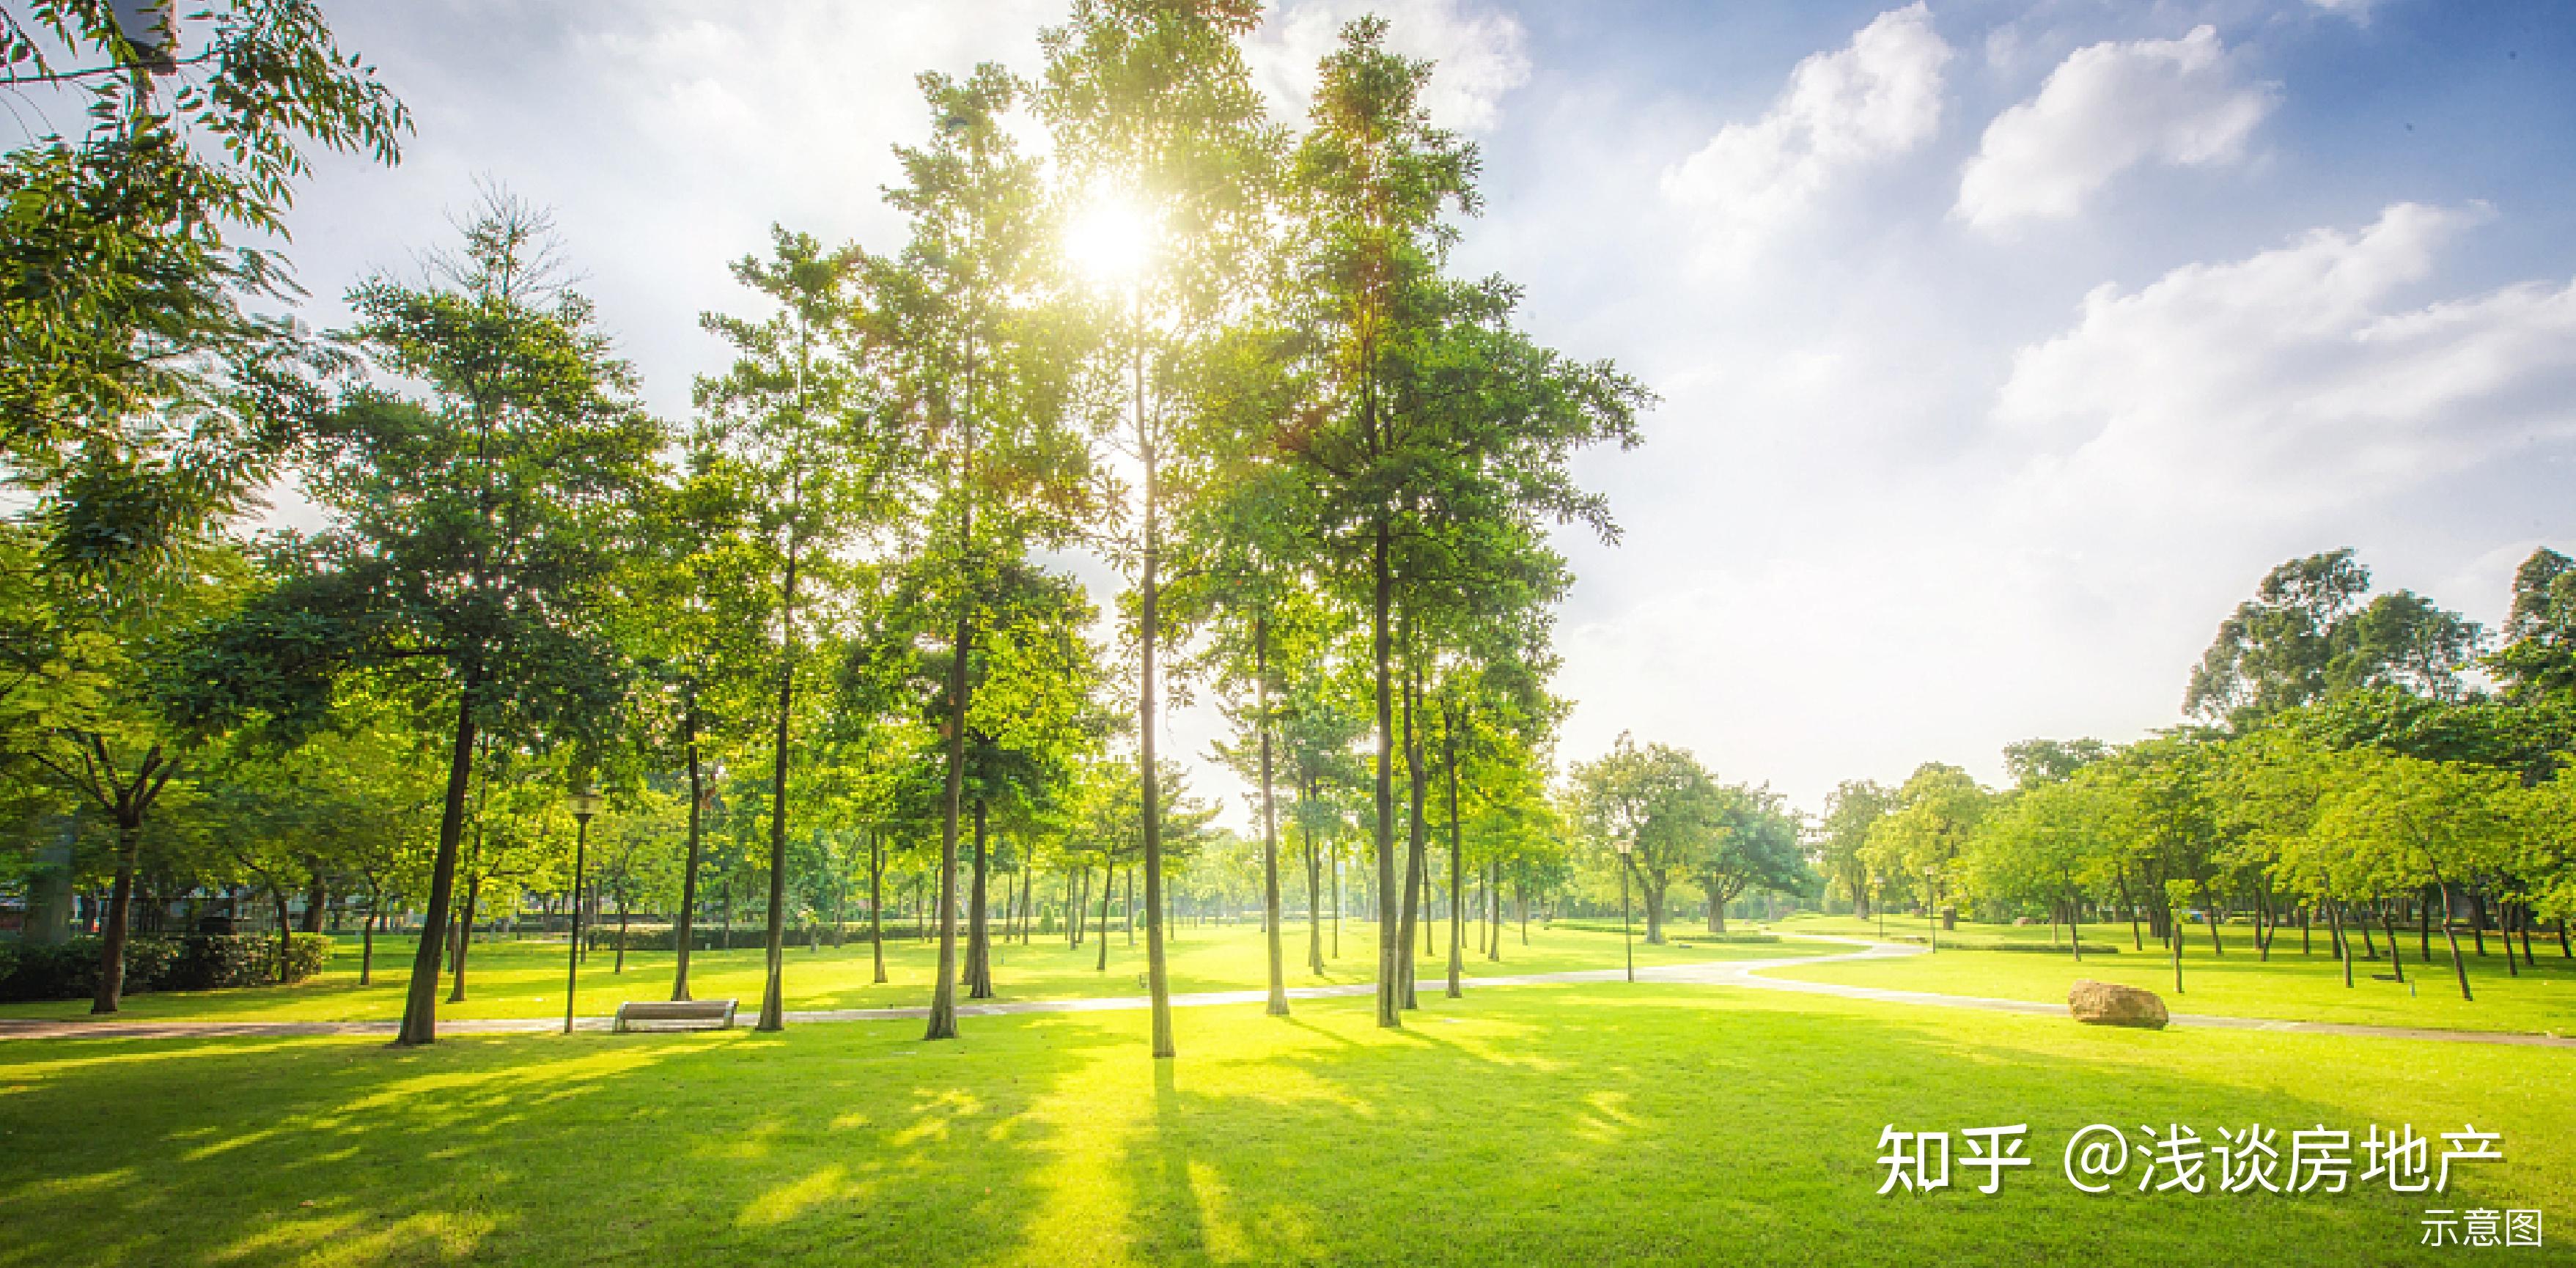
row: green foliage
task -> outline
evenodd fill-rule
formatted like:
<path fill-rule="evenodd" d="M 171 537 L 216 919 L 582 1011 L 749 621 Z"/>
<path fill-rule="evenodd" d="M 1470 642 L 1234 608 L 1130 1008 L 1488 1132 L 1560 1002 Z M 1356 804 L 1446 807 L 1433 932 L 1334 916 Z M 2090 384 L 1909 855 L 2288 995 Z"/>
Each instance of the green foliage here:
<path fill-rule="evenodd" d="M 286 319 L 253 307 L 299 296 L 280 253 L 257 242 L 282 230 L 296 184 L 309 173 L 308 146 L 393 162 L 409 116 L 361 60 L 340 50 L 313 0 L 240 0 L 164 11 L 171 30 L 121 31 L 111 0 L 41 0 L 0 15 L 0 52 L 10 85 L 48 85 L 80 129 L 58 129 L 41 106 L 17 115 L 27 137 L 0 162 L 0 459 L 35 493 L 55 565 L 110 584 L 169 565 L 270 477 L 312 402 L 312 375 L 336 362 Z"/>
<path fill-rule="evenodd" d="M 200 990 L 265 986 L 279 983 L 279 940 L 273 935 L 244 934 L 220 935 L 195 934 L 182 937 L 133 937 L 125 945 L 125 992 Z M 87 999 L 96 991 L 102 956 L 101 939 L 83 935 L 58 944 L 0 943 L 0 1001 Z M 284 982 L 307 980 L 327 968 L 334 951 L 333 939 L 320 934 L 290 934 Z"/>
<path fill-rule="evenodd" d="M 2480 626 L 2405 590 L 2364 601 L 2370 574 L 2348 548 L 2288 561 L 2265 575 L 2254 596 L 2226 619 L 2190 680 L 2184 711 L 2207 719 L 2249 721 L 2356 689 L 2394 687 L 2448 701 L 2465 693 L 2460 674 L 2475 662 L 2484 637 Z"/>

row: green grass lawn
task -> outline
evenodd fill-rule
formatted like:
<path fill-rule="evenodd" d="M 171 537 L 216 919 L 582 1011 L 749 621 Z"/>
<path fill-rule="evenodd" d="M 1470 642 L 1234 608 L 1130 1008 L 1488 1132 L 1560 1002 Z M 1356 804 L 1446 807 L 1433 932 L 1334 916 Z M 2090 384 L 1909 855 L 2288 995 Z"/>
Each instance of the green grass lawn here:
<path fill-rule="evenodd" d="M 1178 1061 L 1148 1061 L 1143 1013 L 966 1018 L 960 1042 L 923 1044 L 915 1022 L 803 1025 L 781 1034 L 450 1038 L 425 1051 L 348 1038 L 0 1041 L 0 1266 L 497 1264 L 1235 1264 L 2312 1263 L 2564 1263 L 2576 1199 L 2576 1106 L 2567 1051 L 2248 1032 L 2102 1030 L 2062 1021 L 1706 987 L 1612 982 L 1432 996 L 1403 1032 L 1378 1031 L 1366 999 L 1304 1002 L 1284 1021 L 1246 1004 L 1180 1013 Z M 2376 1180 L 2341 1195 L 2162 1192 L 2077 1193 L 2059 1171 L 2069 1134 L 2093 1122 L 2223 1129 L 2313 1127 L 2502 1130 L 2504 1162 L 2463 1166 L 2444 1196 L 2391 1194 Z M 1982 1196 L 1969 1172 L 1934 1194 L 1877 1197 L 1881 1127 L 1934 1130 L 2027 1122 L 2033 1165 Z M 2545 1209 L 2550 1249 L 2475 1252 L 2417 1246 L 2426 1207 Z"/>
<path fill-rule="evenodd" d="M 1777 970 L 1772 976 L 1938 993 L 2063 1002 L 2073 981 L 2085 977 L 2157 991 L 2176 1012 L 2429 1028 L 2576 1034 L 2576 963 L 2561 956 L 2554 937 L 2532 941 L 2537 963 L 2509 976 L 2500 939 L 2489 935 L 2490 954 L 2481 960 L 2462 942 L 2475 1001 L 2462 1001 L 2440 933 L 2433 934 L 2431 963 L 2422 962 L 2415 930 L 2399 930 L 2407 984 L 2378 978 L 2393 973 L 2384 936 L 2377 943 L 2380 960 L 2355 959 L 2353 986 L 2348 989 L 2323 929 L 2316 932 L 2312 954 L 2300 954 L 2296 929 L 2283 929 L 2267 962 L 2259 957 L 2247 926 L 2223 926 L 2224 955 L 2213 954 L 2206 926 L 2196 927 L 2185 943 L 2182 994 L 2174 994 L 2171 959 L 2151 938 L 2139 952 L 2124 925 L 2086 927 L 2085 944 L 2116 946 L 2117 954 L 2088 954 L 2080 965 L 2064 954 L 1969 950 L 1947 943 L 1935 954 L 1902 959 L 1811 965 Z M 1962 943 L 2049 944 L 2047 928 L 1963 924 L 1951 935 Z M 1775 926 L 1780 933 L 1875 936 L 1877 923 L 1802 915 Z M 1926 937 L 1926 921 L 1913 917 L 1890 917 L 1887 937 Z"/>
<path fill-rule="evenodd" d="M 400 1018 L 414 943 L 407 939 L 378 941 L 373 985 L 357 986 L 357 943 L 343 940 L 328 972 L 294 986 L 130 995 L 120 1016 L 136 1020 L 391 1021 Z M 937 959 L 935 944 L 890 938 L 887 949 L 889 983 L 877 986 L 867 946 L 815 951 L 791 944 L 784 986 L 791 1011 L 927 1005 Z M 1112 929 L 1106 970 L 1096 969 L 1097 943 L 1070 949 L 1059 934 L 996 947 L 995 978 L 999 1001 L 1138 994 L 1144 965 L 1143 933 L 1131 948 L 1123 932 Z M 479 941 L 467 956 L 468 1000 L 441 1008 L 442 1019 L 560 1017 L 562 1013 L 566 943 L 559 939 Z M 1257 989 L 1266 983 L 1263 941 L 1257 925 L 1184 926 L 1169 945 L 1171 985 L 1174 992 Z M 1485 960 L 1468 932 L 1466 971 L 1470 976 L 1610 968 L 1622 964 L 1618 935 L 1531 925 L 1527 947 L 1516 927 L 1506 930 L 1501 961 Z M 614 954 L 595 950 L 582 971 L 577 1010 L 583 1015 L 611 1014 L 621 1001 L 668 999 L 675 960 L 669 952 L 629 953 L 624 973 L 613 972 Z M 1375 925 L 1345 921 L 1340 954 L 1320 977 L 1307 971 L 1303 925 L 1287 925 L 1286 982 L 1290 987 L 1365 982 L 1375 974 Z M 692 955 L 692 994 L 699 999 L 734 997 L 756 1010 L 765 975 L 763 954 L 755 948 Z M 1816 944 L 1705 944 L 1677 931 L 1667 946 L 1634 945 L 1639 966 L 1735 958 L 1787 956 L 1834 949 Z M 86 1000 L 0 1004 L 0 1017 L 81 1018 L 89 1014 Z M 1446 982 L 1446 926 L 1438 931 L 1440 954 L 1420 960 L 1418 981 Z"/>

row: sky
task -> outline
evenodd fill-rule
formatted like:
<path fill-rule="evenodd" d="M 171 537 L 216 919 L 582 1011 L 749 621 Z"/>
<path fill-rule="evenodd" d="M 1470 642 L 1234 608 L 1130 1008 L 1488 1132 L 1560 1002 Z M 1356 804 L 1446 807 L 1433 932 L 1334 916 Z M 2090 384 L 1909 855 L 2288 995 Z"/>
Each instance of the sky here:
<path fill-rule="evenodd" d="M 1768 783 L 1811 812 L 1841 779 L 1899 780 L 1928 760 L 2000 781 L 2002 746 L 2034 735 L 2128 740 L 2177 722 L 2186 675 L 2224 616 L 2276 562 L 2352 546 L 2378 582 L 2500 624 L 2513 566 L 2539 544 L 2576 551 L 2576 163 L 2576 27 L 2558 0 L 2085 0 L 1657 3 L 1646 0 L 1285 0 L 1251 43 L 1256 77 L 1285 120 L 1300 121 L 1315 62 L 1351 16 L 1385 13 L 1397 48 L 1436 60 L 1432 112 L 1480 146 L 1485 209 L 1465 226 L 1455 265 L 1523 284 L 1527 328 L 1573 357 L 1613 359 L 1659 394 L 1637 451 L 1586 453 L 1577 474 L 1610 497 L 1621 539 L 1559 536 L 1578 579 L 1559 619 L 1564 761 L 1598 756 L 1622 733 L 1692 749 L 1724 779 Z M 1029 74 L 1060 0 L 772 0 L 756 5 L 640 0 L 337 0 L 328 15 L 412 108 L 418 128 L 398 169 L 327 159 L 297 202 L 292 250 L 318 326 L 340 318 L 336 295 L 369 270 L 409 271 L 486 180 L 552 207 L 571 259 L 659 412 L 685 419 L 691 379 L 725 360 L 697 313 L 749 309 L 725 262 L 762 248 L 771 222 L 881 249 L 900 243 L 891 148 L 926 131 L 912 75 L 996 60 Z M 1242 826 L 1241 788 L 1204 755 L 1220 724 L 1204 707 L 1171 718 L 1175 748 Z"/>

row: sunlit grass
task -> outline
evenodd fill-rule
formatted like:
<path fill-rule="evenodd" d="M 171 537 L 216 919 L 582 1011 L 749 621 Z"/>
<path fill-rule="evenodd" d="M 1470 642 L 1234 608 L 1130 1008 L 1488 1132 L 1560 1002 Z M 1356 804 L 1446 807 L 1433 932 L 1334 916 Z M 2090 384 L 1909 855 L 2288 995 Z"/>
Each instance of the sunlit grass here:
<path fill-rule="evenodd" d="M 1775 970 L 1773 976 L 1875 987 L 2063 1003 L 2073 981 L 2085 977 L 2158 991 L 2175 1012 L 2408 1027 L 2576 1034 L 2576 961 L 2562 958 L 2554 936 L 2532 941 L 2536 963 L 2509 975 L 2500 938 L 2489 934 L 2490 955 L 2478 958 L 2464 935 L 2463 948 L 2475 1000 L 2461 1000 L 2443 939 L 2434 932 L 2428 964 L 2416 929 L 2399 929 L 2406 983 L 2396 982 L 2383 932 L 2372 931 L 2380 959 L 2355 959 L 2353 987 L 2347 988 L 2325 929 L 2317 929 L 2303 954 L 2297 929 L 2282 929 L 2268 960 L 2260 957 L 2247 926 L 2223 926 L 2224 955 L 2213 953 L 2207 926 L 2195 926 L 2184 941 L 2182 993 L 2175 993 L 2171 958 L 2151 936 L 2139 950 L 2126 924 L 2085 927 L 2084 943 L 2116 947 L 2115 954 L 2088 954 L 2079 965 L 2063 952 L 1962 950 L 1961 944 L 2002 943 L 2047 946 L 2051 935 L 2045 927 L 1962 924 L 1935 954 L 1898 959 L 1811 965 Z M 1875 936 L 1877 922 L 1804 916 L 1781 922 L 1782 932 Z M 1920 917 L 1891 916 L 1886 936 L 1925 939 L 1932 933 Z"/>
<path fill-rule="evenodd" d="M 1367 1000 L 1308 1001 L 1282 1021 L 1247 1005 L 1194 1010 L 1181 1019 L 1179 1061 L 1150 1062 L 1140 1013 L 969 1018 L 961 1042 L 924 1045 L 912 1023 L 861 1023 L 760 1034 L 467 1038 L 406 1052 L 358 1039 L 0 1043 L 1 1265 L 761 1263 L 768 1264 L 1454 1263 L 2103 1262 L 2435 1262 L 2414 1244 L 2426 1205 L 2576 1209 L 2576 1113 L 2563 1052 L 2260 1033 L 2103 1031 L 2053 1019 L 1804 998 L 1702 986 L 1602 983 L 1482 991 L 1457 1004 L 1432 998 L 1401 1033 L 1376 1029 Z M 2503 1164 L 2468 1168 L 2439 1203 L 2367 1185 L 2342 1195 L 2075 1193 L 2053 1166 L 2068 1133 L 2094 1122 L 2235 1126 L 2410 1124 L 2426 1134 L 2472 1122 L 2505 1133 Z M 2009 1175 L 1999 1195 L 1876 1196 L 1881 1127 L 1958 1128 L 2028 1121 L 2039 1166 Z"/>
<path fill-rule="evenodd" d="M 358 987 L 356 943 L 344 940 L 326 973 L 292 987 L 129 995 L 121 1016 L 136 1020 L 388 1021 L 400 1018 L 414 943 L 386 938 L 377 944 L 373 985 Z M 873 961 L 865 944 L 816 951 L 791 943 L 785 981 L 787 1008 L 799 1011 L 927 1005 L 936 961 L 936 945 L 913 939 L 888 939 L 888 983 L 873 984 Z M 996 944 L 994 973 L 998 1001 L 1140 995 L 1145 965 L 1142 930 L 1131 947 L 1123 928 L 1112 924 L 1106 969 L 1097 967 L 1098 943 L 1068 948 L 1062 935 L 1033 935 L 1029 944 Z M 468 1000 L 440 1008 L 447 1019 L 560 1017 L 564 1004 L 566 944 L 560 939 L 478 941 L 467 957 Z M 1171 981 L 1174 992 L 1258 989 L 1267 984 L 1263 940 L 1257 925 L 1182 926 L 1169 944 Z M 1525 947 L 1518 926 L 1506 929 L 1500 961 L 1486 960 L 1468 930 L 1464 972 L 1472 976 L 1613 968 L 1621 964 L 1621 939 L 1615 934 L 1546 927 L 1534 921 Z M 629 953 L 624 973 L 613 972 L 614 954 L 595 950 L 582 972 L 577 1004 L 580 1015 L 609 1015 L 621 1001 L 668 999 L 675 967 L 671 952 Z M 1285 922 L 1285 982 L 1289 987 L 1365 983 L 1375 976 L 1375 925 L 1346 921 L 1324 975 L 1308 972 L 1304 924 Z M 701 999 L 733 997 L 756 1006 L 765 978 L 764 955 L 754 946 L 692 956 L 692 995 Z M 1694 943 L 1687 932 L 1676 932 L 1669 946 L 1634 945 L 1639 966 L 1812 953 L 1816 945 Z M 0 1017 L 86 1018 L 86 1000 L 0 1004 Z M 1435 991 L 1446 983 L 1446 925 L 1434 932 L 1439 953 L 1420 959 L 1416 979 Z"/>

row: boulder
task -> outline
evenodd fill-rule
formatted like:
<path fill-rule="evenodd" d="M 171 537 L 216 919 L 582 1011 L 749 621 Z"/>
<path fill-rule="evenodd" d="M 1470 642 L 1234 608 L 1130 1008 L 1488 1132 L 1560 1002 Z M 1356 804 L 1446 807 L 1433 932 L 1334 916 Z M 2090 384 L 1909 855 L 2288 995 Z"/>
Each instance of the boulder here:
<path fill-rule="evenodd" d="M 2169 1015 L 2163 1000 L 2153 992 L 2138 988 L 2086 979 L 2074 983 L 2069 995 L 2069 1009 L 2074 1019 L 2081 1023 L 2161 1029 L 2168 1024 Z"/>

